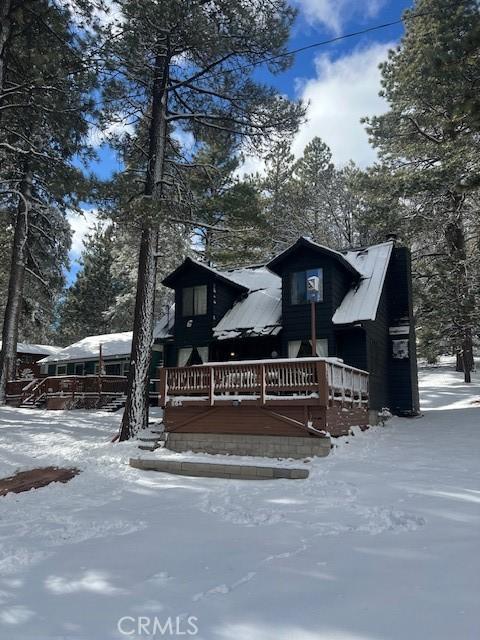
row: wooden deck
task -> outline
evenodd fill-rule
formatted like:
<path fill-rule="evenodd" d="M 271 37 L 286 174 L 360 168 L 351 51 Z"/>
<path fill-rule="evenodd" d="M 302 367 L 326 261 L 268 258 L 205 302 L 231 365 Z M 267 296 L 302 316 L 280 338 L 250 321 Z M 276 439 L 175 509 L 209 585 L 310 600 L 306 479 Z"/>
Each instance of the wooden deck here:
<path fill-rule="evenodd" d="M 319 435 L 322 430 L 337 431 L 336 436 L 346 432 L 353 424 L 366 425 L 368 420 L 368 373 L 346 365 L 334 358 L 303 358 L 296 359 L 211 363 L 199 366 L 166 368 L 160 370 L 159 390 L 159 405 L 165 408 L 165 425 L 168 432 L 186 433 L 297 436 Z"/>
<path fill-rule="evenodd" d="M 279 405 L 294 402 L 304 405 L 314 405 L 327 406 L 336 400 L 344 404 L 363 406 L 368 405 L 368 373 L 346 365 L 333 358 L 304 358 L 283 360 L 266 360 L 259 362 L 233 362 L 209 364 L 187 367 L 164 368 L 160 370 L 159 391 L 160 406 L 175 405 L 204 405 L 250 403 L 258 405 Z"/>
<path fill-rule="evenodd" d="M 31 380 L 16 380 L 7 382 L 7 403 L 25 406 L 35 406 L 47 404 L 55 399 L 67 399 L 74 401 L 80 398 L 96 398 L 121 396 L 126 390 L 127 377 L 121 376 L 108 376 L 104 375 L 98 376 L 94 375 L 88 376 L 63 375 L 61 376 L 52 376 Z"/>

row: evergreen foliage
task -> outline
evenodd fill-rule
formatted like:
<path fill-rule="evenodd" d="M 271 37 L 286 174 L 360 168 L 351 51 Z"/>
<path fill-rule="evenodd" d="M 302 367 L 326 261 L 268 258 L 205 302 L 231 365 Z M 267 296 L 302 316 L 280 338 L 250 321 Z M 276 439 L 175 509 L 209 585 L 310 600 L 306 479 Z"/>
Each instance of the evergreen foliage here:
<path fill-rule="evenodd" d="M 390 53 L 388 61 L 382 65 L 383 93 L 391 106 L 387 113 L 366 120 L 371 141 L 378 148 L 382 167 L 373 173 L 376 186 L 380 184 L 375 175 L 379 171 L 383 179 L 384 189 L 381 193 L 390 201 L 392 210 L 396 201 L 402 204 L 404 211 L 404 233 L 414 252 L 416 277 L 420 280 L 419 293 L 419 325 L 426 327 L 421 343 L 432 352 L 434 339 L 439 352 L 447 342 L 454 347 L 464 360 L 465 377 L 468 382 L 473 361 L 472 340 L 479 330 L 479 262 L 478 193 L 480 170 L 478 147 L 480 116 L 480 15 L 476 0 L 463 0 L 453 3 L 449 0 L 418 0 L 415 7 L 407 15 L 416 14 L 422 16 L 406 22 L 406 32 L 399 47 Z"/>
<path fill-rule="evenodd" d="M 115 242 L 114 231 L 111 225 L 104 229 L 101 225 L 97 225 L 87 237 L 84 242 L 84 249 L 80 260 L 81 267 L 73 284 L 69 287 L 59 308 L 60 322 L 58 328 L 58 337 L 61 344 L 69 344 L 77 341 L 89 335 L 110 333 L 114 330 L 112 318 L 109 312 L 113 301 L 118 297 L 124 288 L 123 284 L 113 273 L 112 269 L 114 258 L 113 250 Z"/>

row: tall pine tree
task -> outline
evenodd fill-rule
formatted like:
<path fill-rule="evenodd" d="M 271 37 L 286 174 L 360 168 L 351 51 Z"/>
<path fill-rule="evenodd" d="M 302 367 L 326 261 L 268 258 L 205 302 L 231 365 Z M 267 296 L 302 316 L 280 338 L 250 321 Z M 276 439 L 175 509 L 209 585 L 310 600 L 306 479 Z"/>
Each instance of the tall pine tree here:
<path fill-rule="evenodd" d="M 59 309 L 60 322 L 58 328 L 59 341 L 63 344 L 69 344 L 89 335 L 110 333 L 112 329 L 112 320 L 109 311 L 114 301 L 124 288 L 122 282 L 114 276 L 112 269 L 114 260 L 113 249 L 115 241 L 113 227 L 109 226 L 104 229 L 101 225 L 97 225 L 87 237 L 84 242 L 84 249 L 80 260 L 81 267 L 74 282 L 67 291 Z"/>
<path fill-rule="evenodd" d="M 11 216 L 13 231 L 7 300 L 5 305 L 0 358 L 0 403 L 4 403 L 6 382 L 14 371 L 19 325 L 26 287 L 42 287 L 52 295 L 58 285 L 66 259 L 69 237 L 65 221 L 67 210 L 76 207 L 82 195 L 82 174 L 73 165 L 73 158 L 78 160 L 86 149 L 87 118 L 92 109 L 90 94 L 95 81 L 85 41 L 68 8 L 45 0 L 28 1 L 14 6 L 7 45 L 3 53 L 7 62 L 4 69 L 2 93 L 0 97 L 2 116 L 0 120 L 0 207 Z M 51 259 L 56 261 L 51 269 Z"/>
<path fill-rule="evenodd" d="M 199 0 L 181 3 L 175 0 L 139 2 L 119 1 L 124 20 L 121 36 L 109 40 L 109 54 L 114 79 L 108 95 L 109 103 L 116 113 L 127 113 L 142 126 L 147 125 L 146 145 L 136 143 L 139 156 L 137 165 L 128 168 L 136 171 L 139 185 L 136 197 L 131 202 L 130 213 L 140 230 L 139 266 L 127 400 L 121 431 L 121 439 L 129 438 L 148 423 L 148 382 L 154 321 L 156 265 L 162 250 L 159 228 L 163 223 L 192 222 L 187 209 L 182 215 L 176 186 L 182 181 L 181 172 L 187 167 L 181 151 L 172 141 L 172 133 L 176 127 L 190 132 L 196 138 L 203 138 L 205 130 L 223 131 L 260 147 L 262 140 L 278 130 L 295 131 L 304 111 L 303 107 L 281 98 L 274 89 L 254 81 L 252 71 L 256 64 L 266 58 L 273 58 L 269 64 L 271 71 L 280 71 L 289 65 L 289 56 L 282 57 L 295 13 L 284 0 L 219 0 L 213 3 Z M 181 216 L 172 214 L 179 203 Z"/>
<path fill-rule="evenodd" d="M 480 127 L 480 16 L 477 0 L 417 0 L 414 8 L 407 12 L 406 32 L 399 47 L 390 53 L 388 61 L 382 65 L 382 92 L 390 105 L 387 113 L 366 120 L 371 140 L 378 149 L 382 163 L 386 189 L 397 193 L 399 201 L 408 202 L 408 233 L 416 260 L 416 272 L 423 277 L 421 288 L 427 293 L 420 301 L 421 321 L 432 336 L 436 335 L 453 344 L 462 362 L 466 381 L 470 383 L 470 372 L 473 362 L 472 342 L 480 323 L 478 278 L 479 274 L 478 189 L 480 182 L 480 157 L 478 153 L 478 138 Z M 434 321 L 436 325 L 434 332 L 431 326 Z"/>

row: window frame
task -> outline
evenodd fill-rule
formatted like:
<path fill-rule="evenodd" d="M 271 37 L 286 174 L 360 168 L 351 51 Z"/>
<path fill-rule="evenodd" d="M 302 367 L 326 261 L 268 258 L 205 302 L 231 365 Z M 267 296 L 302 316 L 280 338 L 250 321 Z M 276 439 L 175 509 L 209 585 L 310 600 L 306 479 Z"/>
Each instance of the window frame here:
<path fill-rule="evenodd" d="M 315 267 L 317 268 L 303 269 L 290 272 L 289 277 L 289 304 L 292 306 L 302 306 L 310 304 L 310 301 L 307 296 L 307 285 L 306 285 L 308 277 L 318 276 L 321 284 L 320 297 L 317 303 L 321 303 L 325 301 L 324 290 L 324 267 Z M 305 301 L 293 302 L 293 293 L 294 283 L 298 274 L 303 274 L 304 281 Z"/>
<path fill-rule="evenodd" d="M 181 293 L 182 299 L 182 317 L 189 318 L 207 315 L 208 309 L 208 287 L 205 283 L 200 285 L 195 285 L 182 288 Z M 186 312 L 186 306 L 185 301 L 187 292 L 191 292 L 191 312 Z M 197 307 L 201 305 L 205 311 L 197 312 Z M 204 300 L 200 299 L 204 294 Z M 201 290 L 203 294 L 199 294 Z"/>

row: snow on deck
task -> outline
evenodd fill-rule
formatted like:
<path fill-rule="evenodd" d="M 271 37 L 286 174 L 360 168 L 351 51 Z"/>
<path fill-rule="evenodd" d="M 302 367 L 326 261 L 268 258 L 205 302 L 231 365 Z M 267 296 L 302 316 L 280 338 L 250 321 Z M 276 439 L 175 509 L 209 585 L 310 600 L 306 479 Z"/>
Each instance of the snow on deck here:
<path fill-rule="evenodd" d="M 122 416 L 100 412 L 24 410 L 0 407 L 0 477 L 39 466 L 78 466 L 82 472 L 70 482 L 0 499 L 0 637 L 13 640 L 118 640 L 125 637 L 166 637 L 159 635 L 121 635 L 116 626 L 121 616 L 129 616 L 123 629 L 130 631 L 140 616 L 161 621 L 194 615 L 200 640 L 441 640 L 479 638 L 478 595 L 480 588 L 480 560 L 477 547 L 480 527 L 480 376 L 469 386 L 448 366 L 421 370 L 423 418 L 391 420 L 387 425 L 335 441 L 338 446 L 328 457 L 309 463 L 310 477 L 303 481 L 241 481 L 181 477 L 129 468 L 128 459 L 139 455 L 136 443 L 110 444 Z"/>
<path fill-rule="evenodd" d="M 393 246 L 392 241 L 373 246 L 361 251 L 348 251 L 345 255 L 346 259 L 363 275 L 358 284 L 348 292 L 334 314 L 332 320 L 334 324 L 346 324 L 358 321 L 375 319 Z"/>
<path fill-rule="evenodd" d="M 40 361 L 43 364 L 53 362 L 93 359 L 98 359 L 100 346 L 102 344 L 102 353 L 103 357 L 108 357 L 126 355 L 130 355 L 132 339 L 132 332 L 117 333 L 89 336 L 75 343 L 66 347 L 54 355 L 45 358 Z"/>

